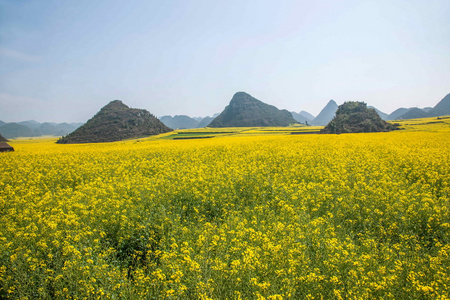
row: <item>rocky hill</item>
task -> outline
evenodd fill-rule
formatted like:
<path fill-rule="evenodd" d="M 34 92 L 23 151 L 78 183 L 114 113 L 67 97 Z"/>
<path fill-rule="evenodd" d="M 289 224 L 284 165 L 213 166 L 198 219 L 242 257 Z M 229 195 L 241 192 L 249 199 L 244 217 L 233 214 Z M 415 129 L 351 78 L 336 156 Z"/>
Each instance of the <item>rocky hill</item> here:
<path fill-rule="evenodd" d="M 217 116 L 207 127 L 252 127 L 256 126 L 260 127 L 265 126 L 287 126 L 293 123 L 297 123 L 290 112 L 286 110 L 280 110 L 274 106 L 265 103 L 244 92 L 239 92 L 234 95 L 229 104 L 220 115 Z"/>
<path fill-rule="evenodd" d="M 335 116 L 332 121 L 321 130 L 321 133 L 332 133 L 336 134 L 347 133 L 376 132 L 383 132 L 395 130 L 395 126 L 386 122 L 387 121 L 382 120 L 375 110 L 371 108 L 367 108 L 366 104 L 362 102 L 345 102 L 344 104 L 339 106 Z"/>
<path fill-rule="evenodd" d="M 312 125 L 323 126 L 324 126 L 330 122 L 333 118 L 338 108 L 337 104 L 334 100 L 330 100 L 327 104 L 316 117 L 311 123 Z"/>
<path fill-rule="evenodd" d="M 75 131 L 60 139 L 57 143 L 93 143 L 118 141 L 126 139 L 136 138 L 168 132 L 173 130 L 166 126 L 154 116 L 146 110 L 130 108 L 119 100 L 114 100 L 104 107 L 93 117 Z"/>

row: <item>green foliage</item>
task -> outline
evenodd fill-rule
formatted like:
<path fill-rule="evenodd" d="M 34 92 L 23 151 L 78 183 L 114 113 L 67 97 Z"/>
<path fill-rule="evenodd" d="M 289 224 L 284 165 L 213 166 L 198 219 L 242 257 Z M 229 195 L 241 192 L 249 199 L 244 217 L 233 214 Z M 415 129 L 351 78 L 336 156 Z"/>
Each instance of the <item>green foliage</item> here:
<path fill-rule="evenodd" d="M 154 116 L 145 110 L 129 108 L 119 100 L 114 100 L 99 111 L 93 118 L 73 132 L 58 140 L 57 143 L 65 144 L 76 143 L 87 143 L 110 142 L 142 137 L 164 133 L 172 131 Z"/>
<path fill-rule="evenodd" d="M 254 98 L 248 94 L 243 92 L 238 92 L 233 97 L 229 104 L 219 116 L 212 120 L 208 127 L 244 127 L 289 126 L 289 125 L 297 122 L 293 117 L 291 113 L 286 110 L 280 110 L 274 106 L 266 104 L 261 101 Z"/>
<path fill-rule="evenodd" d="M 320 133 L 332 133 L 336 134 L 347 133 L 376 132 L 384 132 L 394 130 L 395 126 L 386 122 L 381 119 L 374 109 L 369 109 L 365 103 L 361 102 L 346 102 L 340 106 L 336 112 L 336 115 L 333 119 Z"/>

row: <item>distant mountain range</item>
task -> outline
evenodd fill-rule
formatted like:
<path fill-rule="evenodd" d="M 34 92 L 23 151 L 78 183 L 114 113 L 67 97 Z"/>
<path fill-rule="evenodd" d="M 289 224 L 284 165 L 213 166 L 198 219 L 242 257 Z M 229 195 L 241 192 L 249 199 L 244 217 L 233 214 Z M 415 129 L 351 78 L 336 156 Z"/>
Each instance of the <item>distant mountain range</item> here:
<path fill-rule="evenodd" d="M 159 118 L 161 122 L 163 122 L 166 126 L 171 128 L 174 129 L 186 129 L 197 128 L 199 123 L 199 121 L 186 115 L 175 115 L 174 117 L 170 116 L 164 116 Z"/>
<path fill-rule="evenodd" d="M 338 108 L 337 102 L 331 99 L 316 117 L 305 111 L 295 112 L 288 112 L 262 102 L 243 92 L 238 92 L 233 97 L 229 104 L 221 114 L 216 114 L 212 117 L 190 117 L 185 115 L 167 116 L 160 117 L 161 122 L 166 126 L 173 129 L 185 129 L 210 127 L 235 126 L 285 126 L 294 122 L 304 123 L 302 124 L 325 126 L 333 119 Z M 62 136 L 67 135 L 83 125 L 82 123 L 41 123 L 31 120 L 22 122 L 6 123 L 0 120 L 0 134 L 6 138 L 27 137 L 32 137 L 45 135 Z M 450 94 L 447 94 L 435 107 L 416 108 L 418 107 L 406 108 L 400 108 L 394 111 L 389 115 L 371 106 L 367 108 L 373 108 L 383 120 L 393 120 L 432 117 L 450 115 Z M 284 125 L 274 125 L 276 124 L 286 124 Z"/>
<path fill-rule="evenodd" d="M 393 120 L 398 119 L 408 119 L 425 118 L 431 116 L 427 112 L 419 108 L 414 107 L 414 108 L 405 109 L 407 110 L 402 114 L 396 118 L 391 119 Z"/>
<path fill-rule="evenodd" d="M 208 127 L 237 127 L 286 126 L 297 122 L 289 111 L 285 110 L 280 110 L 274 106 L 265 103 L 244 92 L 237 92 L 232 98 L 228 106 L 226 106 L 222 113 L 212 120 Z"/>
<path fill-rule="evenodd" d="M 200 128 L 207 127 L 209 124 L 213 119 L 213 117 L 209 117 L 209 116 L 203 118 L 201 117 L 197 117 L 193 118 L 186 115 L 176 115 L 172 117 L 172 116 L 167 115 L 165 116 L 160 117 L 160 121 L 164 123 L 167 126 L 173 129 L 185 129 Z"/>
<path fill-rule="evenodd" d="M 390 114 L 389 115 L 383 112 L 372 106 L 367 107 L 369 108 L 373 108 L 383 121 L 391 120 L 410 119 L 430 117 L 435 117 L 439 116 L 450 115 L 450 94 L 448 94 L 434 107 L 416 108 L 418 107 L 406 108 L 401 108 L 397 109 Z M 338 107 L 335 101 L 330 100 L 327 104 L 317 116 L 312 121 L 308 121 L 308 124 L 313 125 L 324 126 L 328 124 L 334 117 Z M 295 116 L 293 112 L 294 118 Z M 302 123 L 304 122 L 298 121 Z"/>
<path fill-rule="evenodd" d="M 16 122 L 7 123 L 0 121 L 0 134 L 6 138 L 27 137 L 33 137 L 49 135 L 54 136 L 59 136 L 66 135 L 75 130 L 83 124 L 81 123 L 48 123 L 50 122 L 40 123 L 33 120 L 29 120 L 31 121 Z"/>
<path fill-rule="evenodd" d="M 435 117 L 439 116 L 450 115 L 450 94 L 447 94 L 437 105 L 433 107 L 419 108 L 415 107 L 409 108 L 400 108 L 391 113 L 386 120 L 414 119 L 417 118 Z"/>
<path fill-rule="evenodd" d="M 305 124 L 311 124 L 315 117 L 309 113 L 305 111 L 300 111 L 299 113 L 293 112 L 291 112 L 292 115 L 295 120 L 300 123 Z"/>

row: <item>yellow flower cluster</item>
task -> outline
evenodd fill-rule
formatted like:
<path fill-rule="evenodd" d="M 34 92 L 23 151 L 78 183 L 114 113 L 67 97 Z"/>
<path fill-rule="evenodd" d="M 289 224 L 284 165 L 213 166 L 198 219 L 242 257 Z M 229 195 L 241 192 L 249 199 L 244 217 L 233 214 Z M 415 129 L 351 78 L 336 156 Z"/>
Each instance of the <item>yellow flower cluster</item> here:
<path fill-rule="evenodd" d="M 51 140 L 29 141 L 13 141 L 16 152 L 0 154 L 0 298 L 23 299 L 360 299 L 450 299 L 450 130 L 438 129 L 365 134 L 325 135 L 270 135 L 228 136 L 197 140 L 155 139 L 104 144 L 60 145 Z"/>

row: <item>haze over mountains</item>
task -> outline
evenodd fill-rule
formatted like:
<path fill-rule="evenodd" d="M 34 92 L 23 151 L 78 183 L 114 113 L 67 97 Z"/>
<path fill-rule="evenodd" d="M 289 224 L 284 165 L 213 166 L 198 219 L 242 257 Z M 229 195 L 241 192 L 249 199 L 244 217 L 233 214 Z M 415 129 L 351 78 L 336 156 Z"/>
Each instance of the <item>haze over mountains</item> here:
<path fill-rule="evenodd" d="M 418 107 L 406 108 L 400 108 L 394 111 L 390 114 L 385 113 L 372 106 L 368 106 L 368 108 L 373 108 L 377 113 L 381 119 L 386 121 L 390 120 L 405 119 L 430 117 L 446 115 L 450 115 L 450 93 L 434 107 L 416 108 Z M 338 108 L 338 104 L 334 100 L 330 100 L 316 117 L 306 111 L 294 112 L 290 112 L 294 120 L 300 123 L 309 125 L 324 126 L 328 124 L 333 118 Z M 180 116 L 170 117 L 172 116 L 165 116 L 160 119 L 168 126 L 175 129 L 202 128 L 207 126 L 211 122 L 213 118 L 209 117 L 204 118 L 202 121 L 195 125 L 199 118 L 196 120 L 187 116 L 182 116 L 185 118 L 180 118 Z"/>
<path fill-rule="evenodd" d="M 311 124 L 311 123 L 315 117 L 309 113 L 305 111 L 300 111 L 299 113 L 293 112 L 291 112 L 292 115 L 295 120 L 300 123 L 305 124 Z"/>
<path fill-rule="evenodd" d="M 159 118 L 167 127 L 174 129 L 185 129 L 200 128 L 207 127 L 209 124 L 213 119 L 213 117 L 208 116 L 203 118 L 199 117 L 193 118 L 186 115 L 177 115 L 173 116 L 163 116 Z"/>
<path fill-rule="evenodd" d="M 418 107 L 404 108 L 400 108 L 391 113 L 386 120 L 407 119 L 420 118 L 431 117 L 435 117 L 447 115 L 450 115 L 450 94 L 448 94 L 433 107 L 417 108 Z"/>
<path fill-rule="evenodd" d="M 50 136 L 60 136 L 65 135 L 75 130 L 84 123 L 48 123 L 50 122 L 41 123 L 31 120 L 29 121 L 15 122 L 7 123 L 0 121 L 0 132 L 4 137 L 8 138 L 25 137 Z"/>
<path fill-rule="evenodd" d="M 186 115 L 166 116 L 161 117 L 160 120 L 166 127 L 173 129 L 182 129 L 201 128 L 213 125 L 210 127 L 219 126 L 286 126 L 295 122 L 310 125 L 326 126 L 333 118 L 338 108 L 337 103 L 331 99 L 316 117 L 305 111 L 295 112 L 289 112 L 282 110 L 256 99 L 244 92 L 238 92 L 234 96 L 229 105 L 220 115 L 216 114 L 212 117 L 190 117 Z M 0 134 L 9 139 L 19 137 L 33 137 L 45 135 L 60 136 L 67 135 L 83 125 L 82 123 L 41 123 L 32 121 L 15 122 L 7 123 L 0 121 Z M 411 119 L 415 118 L 434 117 L 446 115 L 450 115 L 450 94 L 448 94 L 433 107 L 417 108 L 418 107 L 406 108 L 400 108 L 389 114 L 384 113 L 372 106 L 368 106 L 368 108 L 373 108 L 383 120 Z"/>
<path fill-rule="evenodd" d="M 330 122 L 333 118 L 338 108 L 337 104 L 334 100 L 330 100 L 327 104 L 316 117 L 312 121 L 312 125 L 323 126 L 324 126 Z"/>

